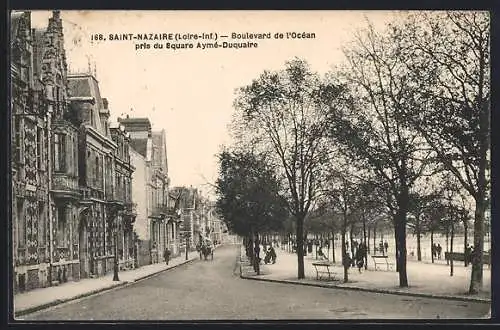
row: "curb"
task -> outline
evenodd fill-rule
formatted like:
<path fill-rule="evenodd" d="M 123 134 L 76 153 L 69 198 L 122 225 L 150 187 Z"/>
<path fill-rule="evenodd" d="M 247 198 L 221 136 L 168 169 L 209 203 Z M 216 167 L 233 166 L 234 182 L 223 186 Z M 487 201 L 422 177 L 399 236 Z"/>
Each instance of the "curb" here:
<path fill-rule="evenodd" d="M 28 308 L 14 312 L 14 318 L 30 314 L 52 307 L 68 302 L 91 296 L 118 288 L 127 286 L 132 284 L 152 277 L 164 272 L 185 264 L 198 260 L 194 257 L 193 259 L 185 260 L 182 262 L 165 269 L 160 270 L 150 274 L 137 278 L 132 281 L 123 281 L 119 283 L 112 285 L 108 287 L 101 288 L 80 294 L 76 296 L 71 297 L 62 299 L 57 299 L 53 301 L 40 305 Z"/>
<path fill-rule="evenodd" d="M 281 280 L 260 278 L 248 276 L 240 274 L 240 278 L 250 280 L 269 282 L 298 285 L 318 287 L 333 289 L 339 289 L 346 290 L 367 292 L 387 294 L 406 296 L 410 296 L 426 298 L 452 300 L 469 302 L 486 303 L 490 303 L 491 305 L 491 300 L 484 298 L 468 297 L 437 295 L 421 293 L 395 291 L 378 289 L 373 289 L 356 287 L 352 287 L 336 285 L 330 285 L 318 283 L 299 282 L 288 280 Z"/>
<path fill-rule="evenodd" d="M 138 282 L 155 276 L 159 274 L 177 267 L 180 266 L 190 263 L 196 260 L 197 260 L 197 258 L 193 258 L 193 259 L 184 260 L 184 261 L 178 264 L 172 266 L 168 268 L 149 274 L 145 275 L 141 277 L 137 278 L 130 282 L 125 282 L 125 284 L 130 284 Z"/>
<path fill-rule="evenodd" d="M 28 308 L 14 312 L 14 317 L 22 316 L 36 312 L 65 303 L 71 301 L 76 300 L 103 292 L 111 290 L 120 287 L 126 286 L 129 282 L 125 281 L 120 283 L 103 288 L 98 289 L 88 292 L 80 294 L 76 296 L 62 299 L 57 299 L 48 303 Z"/>

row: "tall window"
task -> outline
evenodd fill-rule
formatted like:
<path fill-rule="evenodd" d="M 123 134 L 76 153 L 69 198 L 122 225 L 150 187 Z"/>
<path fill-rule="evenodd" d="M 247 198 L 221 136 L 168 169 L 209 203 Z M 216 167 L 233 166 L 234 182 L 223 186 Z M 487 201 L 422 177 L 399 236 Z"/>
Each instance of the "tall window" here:
<path fill-rule="evenodd" d="M 15 137 L 15 161 L 20 162 L 21 162 L 22 158 L 22 127 L 20 118 L 16 116 L 15 119 L 15 133 L 14 131 Z"/>
<path fill-rule="evenodd" d="M 100 187 L 100 165 L 99 158 L 97 155 L 95 158 L 95 179 L 94 183 L 96 187 Z"/>
<path fill-rule="evenodd" d="M 73 146 L 74 146 L 73 150 L 74 168 L 74 174 L 77 175 L 78 175 L 78 141 L 77 137 L 74 137 Z"/>
<path fill-rule="evenodd" d="M 43 144 L 43 131 L 41 127 L 37 127 L 37 147 L 36 151 L 37 165 L 38 170 L 43 170 Z"/>
<path fill-rule="evenodd" d="M 26 239 L 25 232 L 25 223 L 24 204 L 24 200 L 22 199 L 18 199 L 17 202 L 17 234 L 18 248 L 24 248 L 25 246 Z"/>
<path fill-rule="evenodd" d="M 68 153 L 68 172 L 69 174 L 73 174 L 74 172 L 74 157 L 73 159 L 74 154 L 73 150 L 74 148 L 74 137 L 71 135 L 70 134 L 68 141 L 68 149 L 67 147 Z"/>
<path fill-rule="evenodd" d="M 38 209 L 40 222 L 39 223 L 39 247 L 41 248 L 45 247 L 46 241 L 46 211 L 45 206 L 43 202 L 39 202 Z"/>
<path fill-rule="evenodd" d="M 65 135 L 57 133 L 54 136 L 54 170 L 58 172 L 65 172 L 66 168 L 65 155 Z"/>
<path fill-rule="evenodd" d="M 58 207 L 57 210 L 57 216 L 58 226 L 57 237 L 58 247 L 65 247 L 67 246 L 66 237 L 67 224 L 66 213 L 66 209 L 63 205 L 63 207 Z"/>

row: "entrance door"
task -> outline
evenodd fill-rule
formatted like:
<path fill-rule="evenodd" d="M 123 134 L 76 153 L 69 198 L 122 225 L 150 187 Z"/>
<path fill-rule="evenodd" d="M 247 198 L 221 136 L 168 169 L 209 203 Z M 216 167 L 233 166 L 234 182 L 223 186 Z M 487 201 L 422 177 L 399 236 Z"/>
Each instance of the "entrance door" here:
<path fill-rule="evenodd" d="M 88 248 L 88 233 L 85 218 L 84 216 L 81 216 L 79 228 L 79 249 L 80 271 L 80 278 L 89 278 L 89 271 Z"/>

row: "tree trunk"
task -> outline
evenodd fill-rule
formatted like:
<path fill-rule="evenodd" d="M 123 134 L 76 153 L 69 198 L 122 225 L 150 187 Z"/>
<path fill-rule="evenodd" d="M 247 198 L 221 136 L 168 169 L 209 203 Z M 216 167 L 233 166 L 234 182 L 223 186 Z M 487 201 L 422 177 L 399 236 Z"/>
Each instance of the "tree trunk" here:
<path fill-rule="evenodd" d="M 252 233 L 248 240 L 248 244 L 247 247 L 249 255 L 250 264 L 251 264 L 253 268 L 255 263 L 254 258 L 255 258 L 254 253 L 254 237 L 253 233 Z"/>
<path fill-rule="evenodd" d="M 374 225 L 373 232 L 373 248 L 374 254 L 377 254 L 376 249 L 377 249 L 376 240 L 376 231 L 377 227 L 375 223 Z"/>
<path fill-rule="evenodd" d="M 421 246 L 421 234 L 420 221 L 419 217 L 416 217 L 416 225 L 417 243 L 417 259 L 418 261 L 422 261 Z"/>
<path fill-rule="evenodd" d="M 409 202 L 408 193 L 408 187 L 402 183 L 402 190 L 398 200 L 397 224 L 398 244 L 397 248 L 398 252 L 399 276 L 400 287 L 408 287 L 407 271 L 406 266 L 407 257 L 406 244 L 406 222 L 408 206 Z"/>
<path fill-rule="evenodd" d="M 336 262 L 335 255 L 335 234 L 333 231 L 332 234 L 331 244 L 332 248 L 332 262 L 334 263 Z"/>
<path fill-rule="evenodd" d="M 394 222 L 394 231 L 395 249 L 395 253 L 396 267 L 396 271 L 399 272 L 400 261 L 399 254 L 400 253 L 399 244 L 400 243 L 399 238 L 400 230 L 398 230 L 398 215 L 395 215 L 396 218 Z"/>
<path fill-rule="evenodd" d="M 304 266 L 304 227 L 303 229 L 304 224 L 305 214 L 300 214 L 296 216 L 296 234 L 297 238 L 296 240 L 297 248 L 298 270 L 298 279 L 304 279 L 305 277 Z"/>
<path fill-rule="evenodd" d="M 329 259 L 330 253 L 330 243 L 331 245 L 330 240 L 331 242 L 330 237 L 330 232 L 328 232 L 326 236 L 328 237 L 326 238 L 328 243 L 327 246 L 327 255 Z"/>
<path fill-rule="evenodd" d="M 368 232 L 367 245 L 367 253 L 370 253 L 370 235 L 371 231 L 369 226 L 368 228 Z"/>
<path fill-rule="evenodd" d="M 468 265 L 467 247 L 468 245 L 468 221 L 466 217 L 465 217 L 463 221 L 464 227 L 464 256 L 465 254 L 464 262 L 464 266 L 467 267 Z"/>
<path fill-rule="evenodd" d="M 347 258 L 346 240 L 347 222 L 347 217 L 344 213 L 344 219 L 341 231 L 341 241 L 342 245 L 341 247 L 342 259 L 342 263 L 344 270 L 344 283 L 348 283 L 348 269 L 350 265 L 350 261 Z"/>
<path fill-rule="evenodd" d="M 366 248 L 367 246 L 367 237 L 366 224 L 366 220 L 364 212 L 363 212 L 362 216 L 363 224 L 363 243 Z M 367 249 L 365 249 L 364 258 L 364 267 L 366 271 L 367 269 Z"/>
<path fill-rule="evenodd" d="M 259 261 L 260 254 L 261 253 L 257 254 L 254 253 L 254 270 L 258 276 L 259 274 L 260 276 L 260 259 Z M 254 251 L 256 250 L 260 250 L 260 244 L 259 235 L 260 234 L 256 233 L 254 243 L 255 241 L 254 247 Z"/>
<path fill-rule="evenodd" d="M 451 222 L 451 229 L 450 246 L 450 276 L 453 276 L 454 269 L 453 260 L 452 253 L 453 255 L 453 249 L 454 231 L 454 225 L 453 220 L 454 219 L 450 218 Z"/>
<path fill-rule="evenodd" d="M 472 262 L 471 281 L 469 291 L 469 293 L 473 294 L 477 294 L 482 287 L 483 283 L 483 255 L 484 233 L 484 220 L 485 202 L 484 193 L 479 195 L 480 198 L 476 199 L 476 205 L 474 225 L 474 244 L 472 256 Z"/>
<path fill-rule="evenodd" d="M 433 233 L 434 235 L 434 230 L 431 228 L 430 232 L 431 236 L 430 235 L 431 241 L 431 262 L 434 263 L 434 240 Z"/>
<path fill-rule="evenodd" d="M 315 240 L 314 244 L 315 248 L 315 258 L 317 261 L 318 257 L 318 244 L 317 246 L 318 240 L 318 236 L 319 235 L 315 234 Z"/>
<path fill-rule="evenodd" d="M 449 252 L 449 223 L 447 223 L 446 226 L 446 252 Z M 449 259 L 446 259 L 445 257 L 447 264 L 448 266 L 449 264 Z"/>
<path fill-rule="evenodd" d="M 351 224 L 349 231 L 349 238 L 350 246 L 351 256 L 350 254 L 351 260 L 354 260 L 354 255 L 353 233 L 353 224 Z M 352 266 L 352 263 L 351 264 Z"/>
<path fill-rule="evenodd" d="M 479 170 L 477 175 L 478 181 L 477 187 L 478 189 L 475 198 L 476 203 L 474 225 L 474 244 L 472 262 L 471 281 L 469 291 L 472 294 L 477 294 L 482 287 L 483 283 L 483 257 L 484 237 L 485 233 L 484 226 L 484 220 L 486 204 L 486 192 L 487 184 L 486 177 L 487 155 L 490 144 L 489 131 L 490 133 L 490 107 L 489 98 L 484 97 L 483 85 L 485 78 L 485 73 L 489 68 L 486 62 L 486 54 L 482 51 L 480 51 L 481 58 L 479 62 L 480 69 L 479 72 L 479 87 L 477 99 L 480 106 L 479 111 L 479 153 L 480 157 L 479 162 Z"/>

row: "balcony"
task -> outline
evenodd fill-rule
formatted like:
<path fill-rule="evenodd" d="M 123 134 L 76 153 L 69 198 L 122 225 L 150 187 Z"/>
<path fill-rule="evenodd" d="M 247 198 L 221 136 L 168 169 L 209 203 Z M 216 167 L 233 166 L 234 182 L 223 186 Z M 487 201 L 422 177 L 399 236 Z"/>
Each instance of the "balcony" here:
<path fill-rule="evenodd" d="M 70 260 L 70 251 L 69 247 L 58 247 L 56 250 L 56 255 L 58 260 L 56 260 L 56 262 L 62 260 Z"/>
<path fill-rule="evenodd" d="M 135 217 L 137 214 L 137 204 L 135 203 L 130 202 L 126 202 L 124 205 L 124 215 Z"/>
<path fill-rule="evenodd" d="M 65 173 L 54 173 L 52 179 L 52 187 L 51 191 L 56 199 L 79 199 L 81 195 L 80 194 L 78 186 L 77 178 L 69 175 Z"/>
<path fill-rule="evenodd" d="M 180 218 L 179 214 L 176 211 L 174 207 L 169 207 L 169 206 L 165 204 L 166 205 L 160 205 L 152 209 L 151 217 L 159 218 L 163 218 L 176 219 Z"/>
<path fill-rule="evenodd" d="M 165 218 L 167 214 L 167 206 L 165 205 L 159 205 L 157 206 L 152 208 L 152 213 L 151 211 L 150 217 L 157 218 Z"/>
<path fill-rule="evenodd" d="M 104 193 L 102 190 L 90 187 L 85 187 L 87 188 L 79 188 L 80 195 L 83 203 L 87 203 L 91 201 L 93 199 L 98 199 L 103 200 L 104 198 Z"/>

